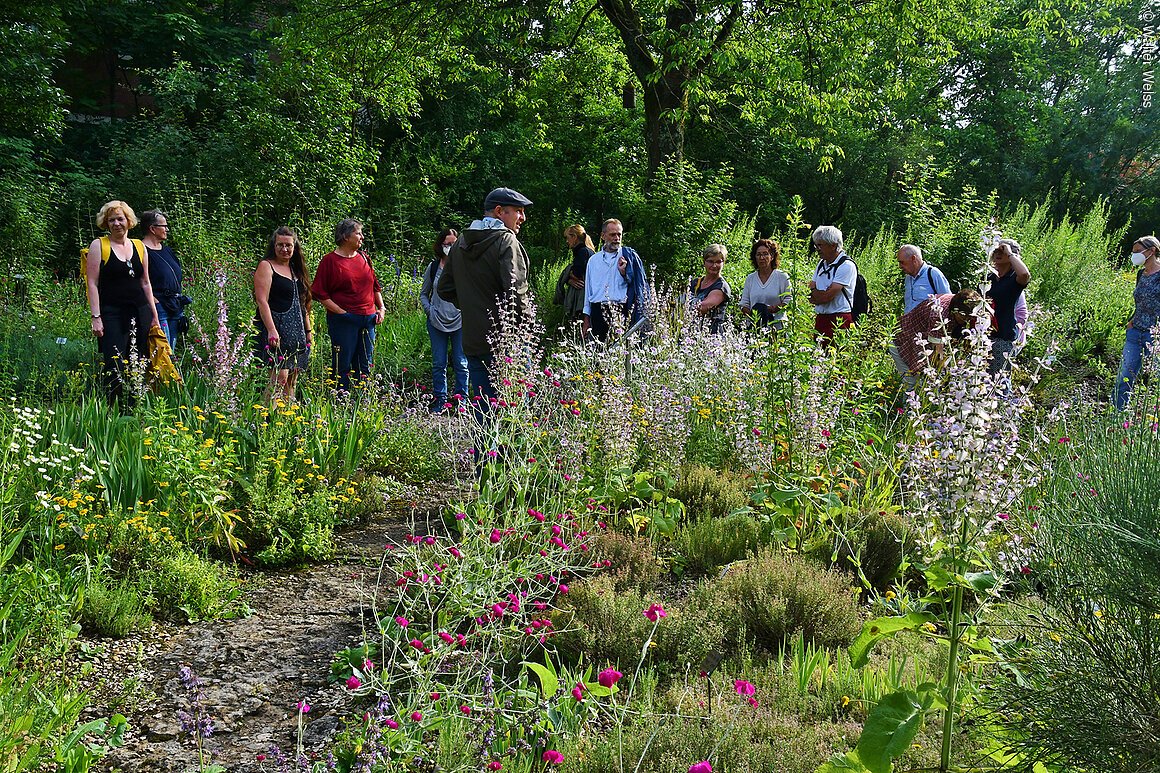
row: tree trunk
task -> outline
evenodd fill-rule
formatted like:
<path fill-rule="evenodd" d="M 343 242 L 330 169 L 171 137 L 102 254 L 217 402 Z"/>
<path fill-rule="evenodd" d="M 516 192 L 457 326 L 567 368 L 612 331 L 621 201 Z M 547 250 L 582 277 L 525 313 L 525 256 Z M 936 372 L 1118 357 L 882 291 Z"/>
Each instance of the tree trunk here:
<path fill-rule="evenodd" d="M 686 124 L 685 117 L 687 106 L 687 88 L 684 73 L 671 73 L 650 83 L 642 81 L 648 166 L 648 176 L 651 180 L 661 165 L 673 158 L 682 159 Z"/>

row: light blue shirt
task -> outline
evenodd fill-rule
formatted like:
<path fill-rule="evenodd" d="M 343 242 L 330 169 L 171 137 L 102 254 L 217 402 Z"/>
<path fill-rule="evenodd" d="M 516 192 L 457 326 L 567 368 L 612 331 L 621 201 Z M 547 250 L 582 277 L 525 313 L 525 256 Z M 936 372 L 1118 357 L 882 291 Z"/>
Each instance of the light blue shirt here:
<path fill-rule="evenodd" d="M 611 302 L 623 304 L 627 301 L 628 289 L 628 280 L 620 273 L 618 265 L 622 252 L 610 253 L 602 249 L 588 259 L 585 282 L 585 298 L 583 314 L 591 316 L 591 304 Z"/>
<path fill-rule="evenodd" d="M 929 264 L 924 263 L 915 277 L 904 275 L 904 313 L 908 313 L 932 295 L 947 294 L 951 293 L 948 281 L 939 269 Z"/>

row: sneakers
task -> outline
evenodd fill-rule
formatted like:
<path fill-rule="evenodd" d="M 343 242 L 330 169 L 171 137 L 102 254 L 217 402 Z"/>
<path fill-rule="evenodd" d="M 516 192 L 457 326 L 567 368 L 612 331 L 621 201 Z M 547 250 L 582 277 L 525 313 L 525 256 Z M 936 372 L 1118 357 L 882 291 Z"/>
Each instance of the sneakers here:
<path fill-rule="evenodd" d="M 431 402 L 428 409 L 429 413 L 433 415 L 440 415 L 445 413 L 447 400 L 445 397 L 436 396 Z"/>

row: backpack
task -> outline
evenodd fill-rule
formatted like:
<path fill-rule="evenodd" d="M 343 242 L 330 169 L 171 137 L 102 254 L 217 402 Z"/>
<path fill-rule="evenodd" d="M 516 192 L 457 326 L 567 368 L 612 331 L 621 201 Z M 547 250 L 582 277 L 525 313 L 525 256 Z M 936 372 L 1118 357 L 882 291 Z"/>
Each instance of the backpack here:
<path fill-rule="evenodd" d="M 100 239 L 102 266 L 108 262 L 111 256 L 111 244 L 108 236 L 102 236 Z M 80 250 L 81 257 L 79 266 L 81 279 L 85 284 L 87 297 L 88 289 L 86 271 L 86 265 L 89 249 L 86 247 Z M 138 239 L 130 239 L 131 243 L 144 264 L 147 254 L 146 249 L 142 240 Z"/>
<path fill-rule="evenodd" d="M 873 302 L 869 295 L 867 283 L 864 276 L 858 271 L 856 263 L 847 255 L 843 255 L 834 265 L 834 270 L 843 263 L 848 261 L 855 266 L 856 278 L 851 297 L 849 288 L 844 288 L 843 292 L 850 300 L 853 323 L 857 324 L 862 316 L 872 314 Z"/>

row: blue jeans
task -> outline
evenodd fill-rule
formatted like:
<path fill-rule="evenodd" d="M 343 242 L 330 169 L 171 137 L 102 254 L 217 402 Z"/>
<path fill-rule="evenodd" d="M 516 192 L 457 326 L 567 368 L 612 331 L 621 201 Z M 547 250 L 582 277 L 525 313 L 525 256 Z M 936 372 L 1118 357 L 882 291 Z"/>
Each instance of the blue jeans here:
<path fill-rule="evenodd" d="M 366 378 L 369 374 L 373 358 L 375 335 L 375 314 L 363 315 L 350 313 L 336 314 L 327 312 L 327 327 L 332 346 L 332 376 L 337 382 L 338 389 L 343 392 L 349 391 L 351 374 L 360 379 Z"/>
<path fill-rule="evenodd" d="M 1143 364 L 1143 359 L 1152 340 L 1151 331 L 1132 327 L 1127 329 L 1125 343 L 1123 349 L 1120 367 L 1114 391 L 1114 403 L 1117 409 L 1122 410 L 1127 406 L 1133 384 Z"/>
<path fill-rule="evenodd" d="M 434 399 L 445 401 L 448 397 L 447 380 L 447 372 L 450 352 L 450 363 L 454 371 L 456 384 L 455 393 L 465 397 L 469 394 L 468 387 L 468 363 L 462 349 L 462 329 L 449 333 L 437 329 L 428 320 L 427 327 L 432 349 L 432 390 Z"/>
<path fill-rule="evenodd" d="M 167 339 L 172 353 L 176 353 L 176 339 L 177 341 L 176 326 L 170 323 L 175 321 L 180 315 L 170 316 L 166 309 L 159 302 L 155 304 L 159 325 L 165 333 Z"/>
<path fill-rule="evenodd" d="M 491 410 L 491 400 L 498 399 L 497 393 L 491 381 L 490 369 L 494 362 L 494 356 L 479 357 L 468 355 L 466 359 L 470 376 L 472 405 L 476 421 L 482 424 Z"/>

